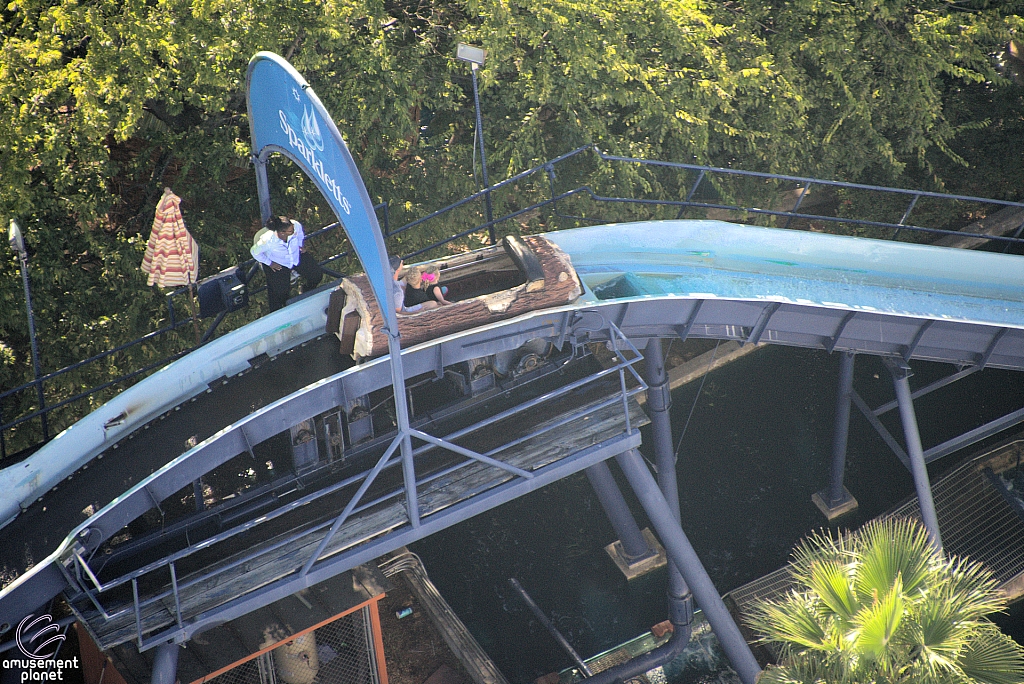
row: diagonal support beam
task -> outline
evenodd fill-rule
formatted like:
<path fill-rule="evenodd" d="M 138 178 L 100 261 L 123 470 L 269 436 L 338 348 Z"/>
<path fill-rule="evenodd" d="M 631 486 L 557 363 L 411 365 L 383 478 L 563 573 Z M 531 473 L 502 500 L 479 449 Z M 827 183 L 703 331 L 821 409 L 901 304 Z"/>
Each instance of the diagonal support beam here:
<path fill-rule="evenodd" d="M 905 363 L 909 363 L 913 354 L 920 343 L 924 336 L 931 327 L 935 323 L 934 319 L 929 319 L 921 325 L 910 344 L 904 349 L 903 358 Z"/>
<path fill-rule="evenodd" d="M 925 462 L 929 463 L 956 451 L 976 443 L 1003 430 L 1010 428 L 1024 421 L 1024 408 L 1022 408 L 953 438 L 941 444 L 932 447 L 925 451 Z"/>
<path fill-rule="evenodd" d="M 635 450 L 631 450 L 615 457 L 662 541 L 671 560 L 678 567 L 713 629 L 732 665 L 744 684 L 754 684 L 762 672 L 750 648 L 728 610 L 683 530 L 670 511 L 669 506 L 657 483 Z"/>
<path fill-rule="evenodd" d="M 599 502 L 614 530 L 621 545 L 622 555 L 627 563 L 634 564 L 640 560 L 651 556 L 653 552 L 629 510 L 628 504 L 615 483 L 612 473 L 606 462 L 602 461 L 586 469 L 586 475 L 598 498 Z"/>
<path fill-rule="evenodd" d="M 892 375 L 907 447 L 909 453 L 911 468 L 923 521 L 933 545 L 937 550 L 942 551 L 942 542 L 923 450 L 909 385 L 909 378 L 912 374 L 909 368 L 891 359 L 886 359 L 886 363 Z"/>
<path fill-rule="evenodd" d="M 855 390 L 851 390 L 851 398 L 854 404 L 868 421 L 887 445 L 900 460 L 907 469 L 911 469 L 909 456 L 899 443 L 878 419 L 875 413 Z"/>
<path fill-rule="evenodd" d="M 928 385 L 913 391 L 912 396 L 913 400 L 919 398 L 953 383 L 982 369 L 980 366 L 971 366 L 962 370 L 940 379 Z M 893 400 L 876 408 L 872 412 L 874 416 L 879 416 L 897 407 L 898 405 L 897 401 Z"/>
<path fill-rule="evenodd" d="M 980 369 L 985 367 L 1002 338 L 1006 335 L 1009 329 L 1007 328 L 1002 328 L 997 332 L 995 333 L 992 340 L 986 350 L 982 355 L 978 362 L 977 367 Z"/>
<path fill-rule="evenodd" d="M 418 439 L 433 445 L 500 469 L 525 479 L 531 479 L 533 474 L 520 468 L 460 446 L 453 443 L 433 436 L 416 429 L 410 428 L 410 434 Z"/>
<path fill-rule="evenodd" d="M 685 342 L 695 323 L 703 305 L 706 300 L 701 299 L 696 301 L 692 310 L 684 325 L 674 327 L 681 341 Z"/>
<path fill-rule="evenodd" d="M 857 311 L 850 311 L 843 317 L 832 336 L 826 345 L 826 350 L 831 354 L 835 349 L 845 329 L 850 322 L 856 315 Z"/>
<path fill-rule="evenodd" d="M 383 469 L 389 462 L 391 457 L 398 448 L 404 436 L 400 434 L 394 439 L 385 452 L 365 478 L 357 491 L 350 500 L 343 511 L 336 519 L 329 531 L 320 543 L 317 548 L 304 565 L 299 575 L 305 576 L 310 570 L 333 537 L 351 514 L 369 488 Z"/>
<path fill-rule="evenodd" d="M 748 338 L 740 343 L 741 347 L 748 343 L 755 345 L 758 344 L 772 317 L 781 306 L 780 302 L 774 302 L 765 307 L 759 317 Z"/>

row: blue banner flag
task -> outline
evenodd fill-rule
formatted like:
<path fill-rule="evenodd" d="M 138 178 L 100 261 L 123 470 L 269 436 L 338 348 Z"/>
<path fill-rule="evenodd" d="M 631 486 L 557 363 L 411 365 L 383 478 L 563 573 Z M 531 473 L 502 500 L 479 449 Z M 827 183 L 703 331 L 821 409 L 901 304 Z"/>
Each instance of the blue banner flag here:
<path fill-rule="evenodd" d="M 247 102 L 254 155 L 264 162 L 273 151 L 283 154 L 292 160 L 313 180 L 333 209 L 366 273 L 385 320 L 394 321 L 392 276 L 386 249 L 373 206 L 354 161 L 339 131 L 312 88 L 288 62 L 274 53 L 260 51 L 250 60 L 247 76 Z"/>

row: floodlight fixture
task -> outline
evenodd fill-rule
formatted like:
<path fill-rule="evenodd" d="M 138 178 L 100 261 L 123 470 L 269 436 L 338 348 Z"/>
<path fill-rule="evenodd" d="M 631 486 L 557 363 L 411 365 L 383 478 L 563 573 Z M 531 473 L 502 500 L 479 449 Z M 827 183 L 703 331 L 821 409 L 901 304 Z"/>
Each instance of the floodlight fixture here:
<path fill-rule="evenodd" d="M 483 66 L 485 61 L 486 51 L 482 48 L 462 43 L 457 44 L 457 59 L 462 61 L 469 62 L 474 70 Z"/>
<path fill-rule="evenodd" d="M 15 219 L 11 218 L 10 223 L 8 238 L 10 246 L 19 256 L 23 255 L 26 251 L 22 232 L 18 223 Z"/>

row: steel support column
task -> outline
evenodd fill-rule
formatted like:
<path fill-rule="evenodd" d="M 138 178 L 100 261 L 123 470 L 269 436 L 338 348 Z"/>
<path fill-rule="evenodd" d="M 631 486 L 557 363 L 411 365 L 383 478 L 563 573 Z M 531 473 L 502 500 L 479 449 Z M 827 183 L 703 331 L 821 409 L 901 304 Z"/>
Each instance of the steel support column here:
<path fill-rule="evenodd" d="M 923 521 L 933 545 L 941 551 L 942 545 L 939 527 L 934 505 L 930 484 L 908 379 L 912 374 L 909 367 L 887 358 L 886 364 L 891 372 L 913 477 Z"/>
<path fill-rule="evenodd" d="M 812 499 L 830 521 L 857 508 L 858 504 L 856 500 L 844 486 L 845 465 L 848 441 L 850 412 L 853 392 L 853 376 L 855 355 L 851 352 L 843 352 L 840 357 L 840 374 L 832 446 L 832 461 L 828 489 L 813 494 Z"/>
<path fill-rule="evenodd" d="M 272 211 L 269 184 L 267 172 L 267 159 L 257 156 L 253 156 L 252 159 L 256 174 L 257 190 L 261 219 L 261 226 L 266 226 L 271 216 Z"/>
<path fill-rule="evenodd" d="M 178 659 L 180 648 L 178 644 L 171 642 L 159 645 L 156 649 L 153 665 L 152 673 L 151 684 L 175 684 L 177 678 L 176 674 Z"/>
<path fill-rule="evenodd" d="M 631 450 L 617 456 L 616 459 L 633 488 L 667 550 L 670 559 L 681 571 L 720 642 L 725 653 L 744 684 L 754 684 L 761 672 L 758 663 L 684 532 L 669 510 L 669 505 L 653 477 L 636 451 Z"/>
<path fill-rule="evenodd" d="M 621 544 L 623 556 L 627 563 L 632 564 L 657 552 L 650 548 L 634 518 L 629 511 L 627 502 L 621 493 L 606 462 L 602 461 L 586 469 L 586 474 L 596 494 L 601 505 L 613 527 Z"/>
<path fill-rule="evenodd" d="M 678 486 L 670 416 L 671 400 L 669 381 L 665 365 L 661 338 L 651 338 L 644 351 L 645 363 L 644 372 L 647 385 L 647 408 L 651 422 L 652 434 L 656 463 L 658 484 L 667 502 L 669 511 L 677 523 L 681 523 Z M 692 615 L 690 590 L 677 565 L 669 559 L 669 602 L 670 616 L 674 621 L 689 624 L 688 618 Z M 676 614 L 681 611 L 686 614 Z"/>

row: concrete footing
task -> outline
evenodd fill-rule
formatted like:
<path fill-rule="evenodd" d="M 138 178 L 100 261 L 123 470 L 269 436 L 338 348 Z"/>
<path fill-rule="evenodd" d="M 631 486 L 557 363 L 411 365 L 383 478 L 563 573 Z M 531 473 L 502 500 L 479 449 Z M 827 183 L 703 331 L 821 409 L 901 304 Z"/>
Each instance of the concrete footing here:
<path fill-rule="evenodd" d="M 667 558 L 665 550 L 649 528 L 643 528 L 642 534 L 652 552 L 648 555 L 631 562 L 625 556 L 621 542 L 618 540 L 606 546 L 605 550 L 619 569 L 628 580 L 632 580 L 653 570 L 667 565 Z"/>
<path fill-rule="evenodd" d="M 859 505 L 857 501 L 847 489 L 843 487 L 843 499 L 837 503 L 833 504 L 828 503 L 829 493 L 827 489 L 814 493 L 811 498 L 813 502 L 826 517 L 830 521 L 857 509 Z"/>

